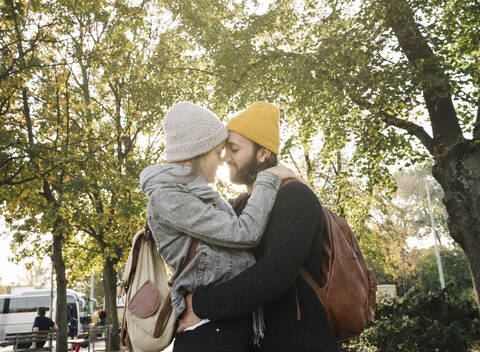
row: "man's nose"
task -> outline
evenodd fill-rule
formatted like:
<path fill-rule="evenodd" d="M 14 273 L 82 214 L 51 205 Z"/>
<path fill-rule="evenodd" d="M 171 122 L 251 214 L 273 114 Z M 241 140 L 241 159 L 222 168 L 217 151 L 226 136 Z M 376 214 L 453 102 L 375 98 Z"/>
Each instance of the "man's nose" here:
<path fill-rule="evenodd" d="M 228 163 L 231 159 L 231 157 L 229 151 L 225 151 L 223 156 L 222 157 L 223 162 L 227 162 Z"/>

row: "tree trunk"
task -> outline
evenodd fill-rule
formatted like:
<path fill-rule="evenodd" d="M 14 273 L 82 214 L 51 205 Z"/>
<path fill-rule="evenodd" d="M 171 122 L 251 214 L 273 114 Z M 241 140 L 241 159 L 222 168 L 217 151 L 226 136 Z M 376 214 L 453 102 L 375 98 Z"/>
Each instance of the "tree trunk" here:
<path fill-rule="evenodd" d="M 436 162 L 433 171 L 433 175 L 441 185 L 444 191 L 444 197 L 443 201 L 446 207 L 449 219 L 449 230 L 452 237 L 463 249 L 467 258 L 474 288 L 477 304 L 480 309 L 480 299 L 479 295 L 480 291 L 480 147 L 473 141 L 467 141 L 458 144 L 446 154 L 436 158 Z"/>
<path fill-rule="evenodd" d="M 55 227 L 52 232 L 53 233 L 52 256 L 52 261 L 54 264 L 56 275 L 56 282 L 57 286 L 56 293 L 56 316 L 55 321 L 59 328 L 56 339 L 56 351 L 67 351 L 67 340 L 68 336 L 67 325 L 67 303 L 66 286 L 67 284 L 65 272 L 65 264 L 63 260 L 62 250 L 63 240 L 62 231 Z"/>
<path fill-rule="evenodd" d="M 451 94 L 452 90 L 451 84 L 443 66 L 441 58 L 436 55 L 421 32 L 419 26 L 415 21 L 414 13 L 409 2 L 405 0 L 383 1 L 386 10 L 385 22 L 393 31 L 403 52 L 419 75 L 424 98 L 429 114 L 432 127 L 433 139 L 433 154 L 431 142 L 421 140 L 433 156 L 435 163 L 432 173 L 444 190 L 444 202 L 448 215 L 449 229 L 451 237 L 461 246 L 466 255 L 471 275 L 478 307 L 480 307 L 480 146 L 473 141 L 465 140 L 456 113 Z"/>
<path fill-rule="evenodd" d="M 105 298 L 105 306 L 107 314 L 107 320 L 108 324 L 112 324 L 112 350 L 120 350 L 120 344 L 119 329 L 117 308 L 116 299 L 117 289 L 116 285 L 117 281 L 117 274 L 114 268 L 114 264 L 110 258 L 106 258 L 103 271 L 104 290 Z"/>

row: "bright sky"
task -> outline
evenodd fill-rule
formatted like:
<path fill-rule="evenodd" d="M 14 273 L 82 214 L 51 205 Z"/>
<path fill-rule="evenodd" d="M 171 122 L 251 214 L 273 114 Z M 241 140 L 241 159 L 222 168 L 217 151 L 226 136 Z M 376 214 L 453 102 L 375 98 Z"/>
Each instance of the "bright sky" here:
<path fill-rule="evenodd" d="M 0 284 L 4 285 L 8 285 L 12 283 L 19 283 L 20 277 L 24 275 L 25 271 L 22 265 L 18 265 L 13 263 L 7 259 L 13 255 L 10 249 L 10 244 L 12 237 L 7 230 L 5 225 L 5 221 L 3 217 L 0 217 L 0 279 Z"/>

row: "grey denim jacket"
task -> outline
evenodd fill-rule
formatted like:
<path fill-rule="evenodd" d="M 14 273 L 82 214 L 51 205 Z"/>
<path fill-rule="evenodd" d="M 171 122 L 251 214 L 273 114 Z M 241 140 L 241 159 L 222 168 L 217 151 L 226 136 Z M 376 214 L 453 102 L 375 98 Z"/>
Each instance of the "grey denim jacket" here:
<path fill-rule="evenodd" d="M 192 169 L 173 164 L 146 167 L 140 176 L 142 191 L 149 196 L 147 208 L 147 221 L 156 243 L 159 252 L 169 266 L 175 270 L 171 279 L 173 283 L 171 295 L 173 309 L 178 318 L 185 309 L 184 296 L 189 292 L 193 292 L 196 287 L 225 281 L 243 271 L 254 263 L 255 259 L 248 249 L 258 244 L 264 231 L 278 191 L 281 181 L 275 174 L 265 171 L 259 173 L 255 182 L 252 194 L 242 214 L 237 217 L 229 205 L 216 191 L 211 188 L 202 176 L 176 177 L 180 174 L 186 175 Z M 193 238 L 200 239 L 194 258 L 181 273 L 182 266 Z"/>

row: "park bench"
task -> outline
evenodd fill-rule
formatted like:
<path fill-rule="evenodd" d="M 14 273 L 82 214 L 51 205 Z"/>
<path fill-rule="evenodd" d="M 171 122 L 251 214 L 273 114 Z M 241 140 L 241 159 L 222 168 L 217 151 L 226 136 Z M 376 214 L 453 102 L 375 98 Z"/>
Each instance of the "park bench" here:
<path fill-rule="evenodd" d="M 6 333 L 5 340 L 0 342 L 0 347 L 5 347 L 12 346 L 13 349 L 11 351 L 17 352 L 28 351 L 30 352 L 35 351 L 52 351 L 52 344 L 55 337 L 55 331 L 48 331 L 25 332 L 11 333 Z M 43 347 L 32 348 L 33 344 L 38 341 L 47 341 Z"/>
<path fill-rule="evenodd" d="M 96 326 L 90 327 L 88 334 L 82 338 L 69 340 L 68 342 L 71 346 L 71 350 L 73 350 L 73 346 L 76 344 L 82 345 L 86 343 L 88 344 L 88 351 L 92 350 L 93 351 L 101 351 L 110 352 L 111 348 L 111 337 L 112 325 L 106 325 L 104 326 Z M 105 347 L 101 349 L 95 349 L 95 343 L 105 341 Z"/>
<path fill-rule="evenodd" d="M 92 346 L 92 350 L 95 351 L 95 343 L 103 341 L 105 341 L 105 352 L 110 352 L 111 341 L 111 337 L 112 325 L 107 325 L 103 326 L 91 327 L 89 331 L 89 344 L 88 351 L 90 351 L 90 346 Z"/>

